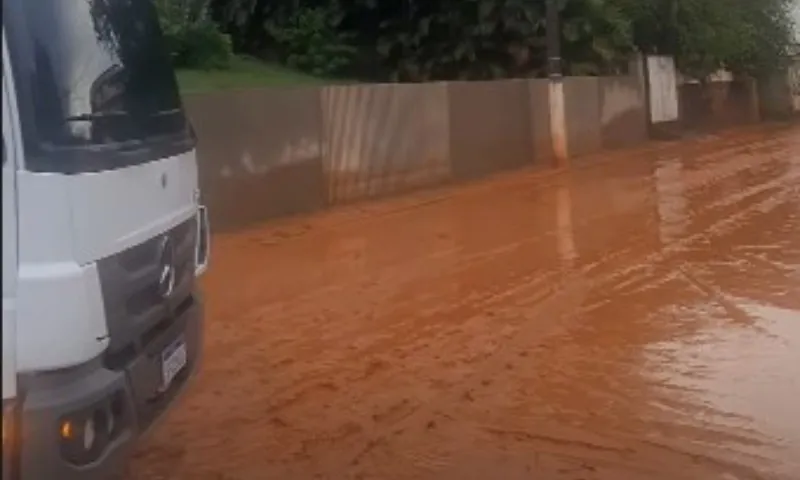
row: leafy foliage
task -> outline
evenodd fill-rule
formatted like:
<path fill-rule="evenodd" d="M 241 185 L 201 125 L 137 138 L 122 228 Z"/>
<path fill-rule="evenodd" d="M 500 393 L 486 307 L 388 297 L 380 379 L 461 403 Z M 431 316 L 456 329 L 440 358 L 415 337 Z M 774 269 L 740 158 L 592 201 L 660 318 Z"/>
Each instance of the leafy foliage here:
<path fill-rule="evenodd" d="M 735 72 L 756 75 L 769 72 L 780 67 L 785 59 L 785 51 L 791 40 L 791 25 L 789 10 L 792 0 L 616 0 L 633 25 L 634 41 L 644 53 L 674 54 L 682 71 L 701 79 L 720 68 L 727 68 Z"/>
<path fill-rule="evenodd" d="M 233 37 L 236 49 L 263 57 L 276 57 L 312 69 L 347 68 L 351 61 L 370 64 L 369 70 L 385 72 L 385 78 L 406 81 L 453 79 L 481 79 L 542 75 L 545 68 L 545 0 L 212 0 L 213 15 Z M 592 75 L 622 72 L 629 54 L 636 51 L 674 55 L 683 70 L 701 78 L 721 67 L 752 75 L 779 67 L 791 37 L 788 10 L 791 0 L 557 0 L 561 9 L 563 52 L 567 73 Z M 331 57 L 330 66 L 321 57 Z"/>
<path fill-rule="evenodd" d="M 325 6 L 300 9 L 295 11 L 284 21 L 268 20 L 265 25 L 266 30 L 276 42 L 282 58 L 290 66 L 318 76 L 324 76 L 338 73 L 352 61 L 356 49 L 348 43 L 353 34 L 343 31 L 339 28 L 344 16 L 337 3 L 331 3 Z"/>
<path fill-rule="evenodd" d="M 619 73 L 627 68 L 629 58 L 634 51 L 631 21 L 613 0 L 573 0 L 567 2 L 562 13 L 563 22 L 562 33 L 564 40 L 563 55 L 568 73 L 576 75 L 597 75 L 613 73 Z"/>
<path fill-rule="evenodd" d="M 228 68 L 232 57 L 232 47 L 230 37 L 220 32 L 218 26 L 213 22 L 208 14 L 208 0 L 155 0 L 162 27 L 171 55 L 176 66 L 189 68 Z"/>
<path fill-rule="evenodd" d="M 445 1 L 415 4 L 411 3 L 403 16 L 389 17 L 381 21 L 377 42 L 378 53 L 391 68 L 395 79 L 412 81 L 450 78 L 471 79 L 485 79 L 498 78 L 535 69 L 534 52 L 543 50 L 544 14 L 531 2 L 524 0 L 443 0 Z M 538 59 L 541 65 L 544 59 Z"/>

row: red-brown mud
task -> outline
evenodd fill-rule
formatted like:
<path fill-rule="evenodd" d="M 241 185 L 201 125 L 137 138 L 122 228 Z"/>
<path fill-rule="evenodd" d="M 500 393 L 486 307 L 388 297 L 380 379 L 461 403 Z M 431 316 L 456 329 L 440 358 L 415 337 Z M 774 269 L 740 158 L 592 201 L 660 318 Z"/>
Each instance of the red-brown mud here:
<path fill-rule="evenodd" d="M 201 375 L 181 404 L 143 445 L 131 467 L 130 479 L 241 480 L 280 479 L 684 479 L 800 479 L 800 128 L 768 127 L 585 159 L 569 172 L 544 175 L 525 171 L 471 185 L 342 209 L 215 238 L 213 265 L 205 281 L 208 311 L 207 348 Z"/>

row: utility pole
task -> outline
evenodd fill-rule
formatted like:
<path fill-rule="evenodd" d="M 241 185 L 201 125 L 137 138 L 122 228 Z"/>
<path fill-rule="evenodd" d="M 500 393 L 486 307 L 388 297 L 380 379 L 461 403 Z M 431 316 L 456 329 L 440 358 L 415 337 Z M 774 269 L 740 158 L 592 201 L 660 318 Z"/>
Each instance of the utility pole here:
<path fill-rule="evenodd" d="M 546 0 L 546 33 L 549 81 L 549 99 L 551 136 L 553 150 L 558 167 L 564 167 L 568 165 L 568 152 L 562 63 L 561 50 L 560 16 L 558 6 L 558 0 Z"/>

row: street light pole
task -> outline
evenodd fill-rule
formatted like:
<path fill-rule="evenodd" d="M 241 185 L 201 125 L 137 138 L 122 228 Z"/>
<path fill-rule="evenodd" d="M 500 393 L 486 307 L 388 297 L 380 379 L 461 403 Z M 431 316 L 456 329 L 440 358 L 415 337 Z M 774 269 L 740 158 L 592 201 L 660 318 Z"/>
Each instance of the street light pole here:
<path fill-rule="evenodd" d="M 559 167 L 567 166 L 568 160 L 567 133 L 566 126 L 564 91 L 561 49 L 560 17 L 558 7 L 557 0 L 546 0 L 546 34 L 549 81 L 549 100 L 551 135 L 553 151 Z"/>

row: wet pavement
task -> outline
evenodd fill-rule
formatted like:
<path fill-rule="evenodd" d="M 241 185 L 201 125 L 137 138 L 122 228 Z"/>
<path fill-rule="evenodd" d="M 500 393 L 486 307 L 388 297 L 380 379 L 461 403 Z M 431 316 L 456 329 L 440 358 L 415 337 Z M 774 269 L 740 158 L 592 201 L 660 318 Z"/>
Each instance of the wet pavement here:
<path fill-rule="evenodd" d="M 171 479 L 201 480 L 312 479 L 712 479 L 800 479 L 800 128 L 766 127 L 584 159 L 568 173 L 516 172 L 483 182 L 350 207 L 215 238 L 213 266 L 205 281 L 209 315 L 206 356 L 201 375 L 181 404 L 144 444 L 131 467 L 130 480 Z"/>

